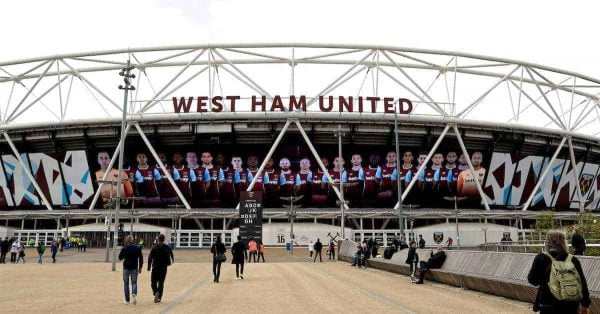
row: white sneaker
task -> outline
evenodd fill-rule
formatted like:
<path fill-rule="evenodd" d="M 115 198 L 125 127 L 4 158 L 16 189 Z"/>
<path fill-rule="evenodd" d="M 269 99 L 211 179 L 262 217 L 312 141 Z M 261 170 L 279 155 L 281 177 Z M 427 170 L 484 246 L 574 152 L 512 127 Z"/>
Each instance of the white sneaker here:
<path fill-rule="evenodd" d="M 137 303 L 136 294 L 134 294 L 132 295 L 133 303 L 132 301 L 133 305 L 137 305 Z"/>
<path fill-rule="evenodd" d="M 130 302 L 125 300 L 124 303 L 125 304 L 129 304 Z"/>
<path fill-rule="evenodd" d="M 236 280 L 239 280 L 241 278 L 237 277 L 236 276 Z"/>
<path fill-rule="evenodd" d="M 243 274 L 241 274 L 240 277 L 242 279 L 244 279 Z"/>

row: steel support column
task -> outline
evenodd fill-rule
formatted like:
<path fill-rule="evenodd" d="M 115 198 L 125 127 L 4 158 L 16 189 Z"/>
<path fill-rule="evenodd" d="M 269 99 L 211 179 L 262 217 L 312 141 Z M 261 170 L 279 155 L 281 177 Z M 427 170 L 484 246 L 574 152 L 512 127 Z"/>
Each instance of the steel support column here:
<path fill-rule="evenodd" d="M 119 142 L 117 147 L 114 152 L 110 162 L 104 175 L 100 181 L 106 181 L 108 178 L 108 176 L 114 165 L 120 152 L 121 144 L 121 142 L 125 140 L 125 138 L 122 138 Z M 92 210 L 96 204 L 98 200 L 105 183 L 104 184 L 103 182 L 98 184 L 98 188 L 90 205 L 89 210 Z M 128 124 L 126 128 L 125 135 L 128 133 L 131 126 L 131 124 Z M 119 172 L 119 176 L 120 178 L 120 174 Z M 117 187 L 120 188 L 120 186 Z M 112 190 L 112 185 L 111 188 Z"/>
<path fill-rule="evenodd" d="M 539 177 L 535 186 L 523 207 L 522 211 L 526 211 L 530 205 L 534 197 L 544 180 L 544 179 L 548 173 L 551 168 L 552 164 L 556 159 L 562 148 L 567 139 L 566 137 L 563 137 L 558 147 L 550 160 L 547 165 L 547 166 Z"/>
<path fill-rule="evenodd" d="M 338 139 L 338 164 L 340 168 L 340 182 L 339 186 L 340 192 L 340 198 L 339 203 L 340 201 L 341 223 L 341 238 L 345 239 L 345 206 L 346 204 L 344 199 L 343 186 L 343 173 L 345 170 L 341 164 L 343 159 L 342 150 L 342 140 L 343 132 L 340 124 L 336 132 Z M 332 183 L 333 187 L 333 181 L 329 181 Z"/>
<path fill-rule="evenodd" d="M 141 128 L 138 123 L 133 123 L 144 142 L 159 166 L 165 174 L 169 182 L 186 208 L 187 210 L 191 209 L 191 207 L 182 193 L 164 164 L 161 160 L 153 147 Z"/>
<path fill-rule="evenodd" d="M 479 174 L 475 171 L 471 161 L 471 158 L 465 146 L 461 135 L 456 125 L 453 125 L 453 127 L 463 154 L 465 155 L 468 165 L 475 182 L 481 198 L 483 202 L 485 209 L 489 211 L 490 209 L 489 205 L 487 201 L 487 197 L 484 193 L 480 182 L 479 181 Z"/>
<path fill-rule="evenodd" d="M 585 204 L 579 182 L 580 178 L 580 174 L 577 168 L 577 165 L 574 152 L 572 141 L 571 137 L 568 137 L 567 139 L 570 155 L 571 162 L 574 173 L 575 171 L 576 183 L 576 189 L 578 196 L 578 204 L 579 210 L 580 212 L 584 212 L 584 208 Z"/>
<path fill-rule="evenodd" d="M 262 172 L 263 172 L 267 162 L 271 157 L 286 132 L 288 128 L 291 123 L 291 119 L 288 119 L 279 134 L 269 151 L 265 157 L 252 181 L 251 182 L 246 191 L 252 191 L 253 188 L 258 178 Z M 239 208 L 239 203 L 238 205 L 238 210 Z"/>
<path fill-rule="evenodd" d="M 418 175 L 422 170 L 423 172 L 425 167 L 429 162 L 433 155 L 445 137 L 450 128 L 450 125 L 446 125 L 446 126 L 429 152 L 423 164 L 419 167 L 417 172 L 405 190 L 402 194 L 402 199 L 406 199 L 406 198 L 413 187 L 416 183 Z M 394 209 L 398 209 L 399 203 L 397 203 Z M 400 175 L 398 172 L 398 178 Z M 399 155 L 397 158 L 399 159 Z"/>
<path fill-rule="evenodd" d="M 28 166 L 26 165 L 21 156 L 7 132 L 4 132 L 4 136 L 8 143 L 15 156 L 19 162 L 23 170 L 33 185 L 39 196 L 48 210 L 53 210 L 51 204 L 48 200 L 31 173 Z"/>
<path fill-rule="evenodd" d="M 333 182 L 332 178 L 329 174 L 328 169 L 324 166 L 318 153 L 312 144 L 312 143 L 298 120 L 294 118 L 294 122 L 298 128 L 301 134 L 305 140 L 307 145 L 313 154 L 319 166 L 324 173 L 324 175 L 328 180 L 329 182 Z M 343 203 L 343 197 L 341 193 L 335 185 L 331 185 L 331 186 L 339 200 Z M 348 205 L 344 203 L 344 209 L 349 209 Z"/>

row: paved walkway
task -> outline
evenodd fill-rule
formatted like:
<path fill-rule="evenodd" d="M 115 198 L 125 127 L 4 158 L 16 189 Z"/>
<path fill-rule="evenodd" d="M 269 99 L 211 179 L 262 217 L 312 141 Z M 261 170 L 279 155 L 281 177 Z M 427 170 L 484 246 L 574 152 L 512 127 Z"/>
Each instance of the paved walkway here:
<path fill-rule="evenodd" d="M 36 312 L 106 312 L 113 313 L 127 311 L 158 313 L 190 313 L 207 312 L 232 313 L 236 311 L 304 313 L 320 312 L 339 313 L 362 313 L 367 312 L 394 313 L 530 313 L 531 306 L 525 303 L 509 300 L 439 284 L 413 285 L 407 277 L 372 269 L 357 269 L 344 262 L 311 263 L 305 256 L 284 260 L 284 255 L 279 256 L 282 261 L 256 264 L 246 264 L 245 280 L 235 280 L 235 267 L 228 262 L 222 266 L 221 284 L 212 283 L 211 263 L 205 262 L 180 262 L 186 258 L 207 257 L 206 251 L 191 251 L 177 250 L 180 260 L 168 270 L 165 292 L 162 304 L 153 304 L 149 280 L 150 274 L 144 270 L 139 278 L 139 302 L 137 306 L 123 304 L 121 264 L 116 272 L 111 272 L 109 263 L 66 261 L 97 256 L 100 252 L 93 251 L 89 253 L 62 257 L 62 262 L 55 264 L 45 263 L 39 266 L 31 257 L 25 265 L 0 264 L 0 302 L 3 312 L 9 313 Z M 271 258 L 276 260 L 279 255 L 273 250 Z"/>

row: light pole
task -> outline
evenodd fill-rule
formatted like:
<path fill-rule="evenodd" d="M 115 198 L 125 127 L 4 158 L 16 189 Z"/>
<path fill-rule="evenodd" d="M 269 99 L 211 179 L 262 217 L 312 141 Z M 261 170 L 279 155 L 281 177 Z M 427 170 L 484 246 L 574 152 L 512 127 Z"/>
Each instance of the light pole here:
<path fill-rule="evenodd" d="M 135 207 L 135 201 L 140 201 L 145 199 L 145 197 L 127 197 L 122 200 L 131 201 L 132 207 L 131 206 L 130 231 L 130 235 L 134 236 L 133 235 L 134 214 L 135 212 L 134 205 Z"/>
<path fill-rule="evenodd" d="M 459 251 L 460 249 L 460 239 L 459 228 L 458 217 L 459 211 L 457 205 L 458 201 L 462 201 L 468 197 L 459 197 L 455 196 L 448 197 L 444 197 L 445 200 L 454 202 L 454 206 L 455 220 L 456 225 L 457 243 L 457 247 Z"/>
<path fill-rule="evenodd" d="M 78 208 L 78 205 L 64 205 L 60 207 L 68 210 L 66 221 L 66 234 L 68 238 L 69 236 L 69 229 L 71 214 L 71 209 L 76 208 Z"/>
<path fill-rule="evenodd" d="M 338 125 L 338 129 L 335 131 L 335 135 L 338 139 L 338 162 L 340 173 L 340 185 L 339 183 L 340 197 L 339 203 L 341 214 L 341 235 L 344 240 L 345 238 L 345 205 L 343 183 L 342 176 L 345 169 L 340 165 L 339 165 L 342 161 L 342 138 L 344 135 L 342 130 L 341 125 Z"/>
<path fill-rule="evenodd" d="M 290 202 L 289 203 L 289 207 L 287 212 L 288 218 L 290 221 L 290 243 L 291 255 L 293 255 L 294 238 L 295 238 L 293 230 L 294 219 L 297 217 L 297 214 L 294 207 L 294 203 L 297 202 L 303 198 L 303 195 L 301 195 L 296 197 L 292 196 L 288 197 L 280 197 L 281 200 Z"/>
<path fill-rule="evenodd" d="M 112 205 L 115 200 L 112 196 L 113 189 L 114 187 L 115 181 L 111 180 L 98 180 L 97 183 L 102 184 L 110 184 L 109 198 L 104 198 L 103 201 L 109 203 L 104 205 L 104 207 L 108 207 L 109 211 L 105 219 L 105 223 L 107 226 L 106 247 L 106 251 L 105 262 L 109 262 L 110 240 L 111 227 L 110 226 L 112 222 Z M 111 171 L 112 170 L 107 169 L 106 171 Z"/>
<path fill-rule="evenodd" d="M 397 111 L 399 103 L 396 103 L 394 109 L 394 123 L 395 143 L 396 161 L 397 183 L 397 195 L 399 207 L 398 208 L 399 227 L 400 235 L 403 235 L 404 228 L 403 217 L 403 206 L 402 191 L 401 172 L 399 159 L 400 155 L 399 149 L 398 120 Z"/>
<path fill-rule="evenodd" d="M 176 213 L 175 217 L 176 221 L 174 221 L 175 238 L 174 239 L 172 242 L 173 242 L 173 247 L 174 249 L 177 245 L 178 241 L 178 228 L 180 228 L 182 226 L 177 224 L 180 220 L 181 219 L 178 212 L 178 207 L 179 209 L 181 205 L 177 203 L 176 204 L 170 205 L 167 206 L 170 208 L 174 208 L 177 213 Z"/>
<path fill-rule="evenodd" d="M 123 68 L 119 74 L 124 79 L 125 86 L 121 85 L 118 86 L 119 89 L 124 91 L 124 99 L 122 111 L 121 130 L 118 171 L 119 179 L 123 168 L 124 146 L 124 140 L 126 136 L 125 131 L 126 127 L 127 105 L 129 91 L 135 90 L 135 87 L 131 85 L 131 80 L 136 77 L 131 72 L 135 67 L 131 65 L 130 58 L 127 61 L 127 67 Z M 117 202 L 115 208 L 115 226 L 113 248 L 112 271 L 116 270 L 117 239 L 118 231 L 121 193 L 120 187 L 117 191 Z"/>

